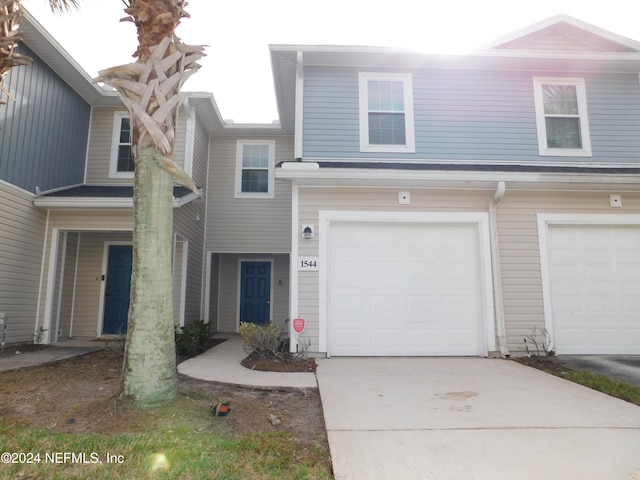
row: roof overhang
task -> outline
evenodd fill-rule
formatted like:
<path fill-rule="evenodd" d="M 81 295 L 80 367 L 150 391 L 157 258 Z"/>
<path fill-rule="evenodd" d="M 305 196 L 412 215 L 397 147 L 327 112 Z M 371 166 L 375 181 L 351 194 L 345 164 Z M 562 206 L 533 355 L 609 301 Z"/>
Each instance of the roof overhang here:
<path fill-rule="evenodd" d="M 295 181 L 297 185 L 318 186 L 363 186 L 397 188 L 467 189 L 494 190 L 497 182 L 504 181 L 510 189 L 533 190 L 545 190 L 640 191 L 640 168 L 558 167 L 537 167 L 522 165 L 483 165 L 482 167 L 462 164 L 401 164 L 356 165 L 352 162 L 283 162 L 276 170 L 276 179 Z"/>
<path fill-rule="evenodd" d="M 84 185 L 70 188 L 41 193 L 34 198 L 34 206 L 51 210 L 67 209 L 80 210 L 133 210 L 133 187 L 129 186 L 112 187 L 108 186 L 88 186 Z M 173 208 L 179 208 L 197 199 L 202 197 L 202 191 L 197 192 L 187 191 L 182 187 L 174 187 L 174 194 L 172 202 Z M 105 188 L 113 191 L 113 195 L 104 195 Z"/>

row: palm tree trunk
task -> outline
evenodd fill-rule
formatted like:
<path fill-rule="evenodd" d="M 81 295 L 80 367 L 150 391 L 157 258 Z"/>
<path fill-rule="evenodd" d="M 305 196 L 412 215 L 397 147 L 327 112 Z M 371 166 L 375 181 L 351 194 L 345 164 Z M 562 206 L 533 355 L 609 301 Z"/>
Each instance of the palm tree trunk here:
<path fill-rule="evenodd" d="M 203 56 L 203 47 L 186 46 L 175 36 L 174 31 L 180 19 L 188 15 L 184 11 L 185 0 L 128 0 L 126 12 L 137 27 L 139 44 L 136 54 L 138 62 L 101 71 L 98 79 L 114 87 L 122 94 L 122 98 L 131 115 L 133 153 L 135 162 L 133 256 L 130 306 L 121 395 L 121 399 L 138 407 L 149 407 L 169 402 L 177 396 L 177 381 L 172 300 L 172 189 L 173 181 L 198 191 L 193 182 L 172 160 L 175 137 L 176 112 L 180 102 L 179 91 L 185 80 L 200 67 L 196 61 Z"/>
<path fill-rule="evenodd" d="M 173 400 L 177 394 L 172 291 L 172 232 L 173 228 L 172 179 L 159 165 L 156 159 L 158 152 L 150 145 L 137 152 L 134 193 L 134 242 L 128 336 L 125 352 L 122 398 L 138 407 L 150 407 Z"/>

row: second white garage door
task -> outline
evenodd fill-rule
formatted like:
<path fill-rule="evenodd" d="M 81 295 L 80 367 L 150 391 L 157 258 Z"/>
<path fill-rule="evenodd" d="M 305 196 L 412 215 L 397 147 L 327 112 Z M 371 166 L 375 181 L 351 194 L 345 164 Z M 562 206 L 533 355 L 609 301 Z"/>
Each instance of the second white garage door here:
<path fill-rule="evenodd" d="M 640 354 L 640 226 L 607 225 L 551 225 L 548 232 L 549 275 L 553 326 L 556 352 L 560 354 Z"/>
<path fill-rule="evenodd" d="M 372 222 L 347 222 L 332 224 L 329 243 L 328 310 L 328 349 L 331 356 L 394 356 L 481 355 L 486 353 L 483 319 L 478 227 L 474 224 L 381 223 Z"/>

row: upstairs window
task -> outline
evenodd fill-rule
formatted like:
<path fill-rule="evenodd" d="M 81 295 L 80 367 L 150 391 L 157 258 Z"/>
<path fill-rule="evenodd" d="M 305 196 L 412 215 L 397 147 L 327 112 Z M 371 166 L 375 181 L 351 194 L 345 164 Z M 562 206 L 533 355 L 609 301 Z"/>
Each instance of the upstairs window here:
<path fill-rule="evenodd" d="M 132 153 L 131 132 L 131 122 L 127 113 L 117 112 L 114 117 L 113 136 L 111 160 L 110 173 L 110 177 L 117 177 L 132 178 L 135 165 Z"/>
<path fill-rule="evenodd" d="M 410 74 L 382 73 L 359 73 L 360 146 L 360 151 L 365 152 L 404 152 L 411 153 L 415 151 L 412 88 L 412 79 Z"/>
<path fill-rule="evenodd" d="M 584 80 L 568 78 L 534 78 L 534 93 L 539 149 L 539 155 L 576 156 L 591 156 L 591 151 Z"/>
<path fill-rule="evenodd" d="M 260 197 L 273 198 L 274 194 L 275 143 L 274 141 L 254 140 L 238 140 L 237 145 L 236 172 L 236 182 L 235 197 Z"/>

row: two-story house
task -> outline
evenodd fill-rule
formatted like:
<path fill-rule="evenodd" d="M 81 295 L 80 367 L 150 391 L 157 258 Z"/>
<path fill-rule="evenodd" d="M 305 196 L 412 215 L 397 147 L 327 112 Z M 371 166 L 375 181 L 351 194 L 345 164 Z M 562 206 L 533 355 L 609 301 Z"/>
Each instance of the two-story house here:
<path fill-rule="evenodd" d="M 539 343 L 546 328 L 558 353 L 640 353 L 640 44 L 569 17 L 557 16 L 466 55 L 430 55 L 384 48 L 277 45 L 270 47 L 282 119 L 295 129 L 294 160 L 276 168 L 276 178 L 292 182 L 291 313 L 305 319 L 307 326 L 302 341 L 311 342 L 310 351 L 337 356 L 362 355 L 484 355 L 525 350 L 523 338 L 536 334 Z"/>
<path fill-rule="evenodd" d="M 294 347 L 319 355 L 480 355 L 522 353 L 524 337 L 547 330 L 558 353 L 640 353 L 640 50 L 639 43 L 561 15 L 466 55 L 430 55 L 384 48 L 273 45 L 271 55 L 280 123 L 247 126 L 223 121 L 211 93 L 187 93 L 179 114 L 175 158 L 201 187 L 200 195 L 174 188 L 174 300 L 176 325 L 205 318 L 213 332 L 237 332 L 241 321 L 289 326 Z M 12 71 L 4 85 L 14 97 L 0 112 L 0 197 L 0 311 L 7 316 L 7 342 L 30 341 L 35 330 L 45 328 L 45 341 L 116 335 L 126 330 L 132 229 L 132 168 L 127 113 L 116 93 L 97 86 L 30 15 L 26 15 L 23 51 L 35 61 Z M 291 318 L 305 318 L 305 330 L 298 336 L 291 327 Z"/>

